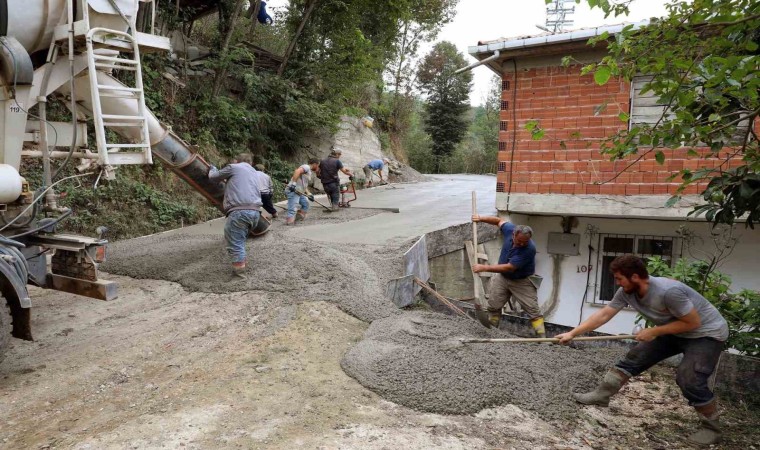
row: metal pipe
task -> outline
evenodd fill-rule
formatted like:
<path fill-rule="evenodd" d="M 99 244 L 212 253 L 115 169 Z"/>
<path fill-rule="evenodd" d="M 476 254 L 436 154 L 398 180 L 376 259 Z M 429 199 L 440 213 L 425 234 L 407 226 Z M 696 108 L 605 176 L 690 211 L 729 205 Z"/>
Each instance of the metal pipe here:
<path fill-rule="evenodd" d="M 476 62 L 464 68 L 459 69 L 453 73 L 456 75 L 471 70 L 479 66 L 490 62 L 500 57 L 500 51 L 496 50 L 493 55 L 482 60 Z"/>
<path fill-rule="evenodd" d="M 84 159 L 98 159 L 98 155 L 88 150 L 84 152 L 75 152 L 71 153 L 71 157 L 75 158 Z M 27 157 L 38 158 L 43 157 L 43 152 L 40 150 L 23 150 L 20 155 Z M 70 153 L 67 151 L 49 151 L 48 154 L 49 158 L 56 159 L 66 158 Z"/>

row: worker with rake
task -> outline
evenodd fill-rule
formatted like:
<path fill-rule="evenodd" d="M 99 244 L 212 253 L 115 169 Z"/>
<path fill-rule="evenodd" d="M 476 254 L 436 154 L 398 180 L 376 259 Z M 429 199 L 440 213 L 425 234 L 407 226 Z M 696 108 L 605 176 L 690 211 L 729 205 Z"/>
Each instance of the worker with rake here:
<path fill-rule="evenodd" d="M 639 344 L 633 348 L 612 368 L 607 372 L 595 390 L 587 393 L 573 395 L 578 402 L 588 405 L 608 406 L 611 396 L 617 393 L 630 378 L 638 375 L 659 362 L 674 355 L 683 354 L 683 358 L 677 370 L 676 381 L 684 396 L 696 411 L 700 420 L 700 428 L 688 438 L 691 442 L 703 445 L 710 445 L 719 442 L 722 434 L 718 418 L 717 401 L 707 381 L 716 367 L 729 334 L 727 322 L 713 305 L 695 290 L 678 281 L 660 277 L 650 277 L 643 259 L 631 255 L 616 257 L 609 266 L 619 288 L 610 303 L 595 313 L 573 330 L 556 336 L 564 344 L 569 343 L 574 337 L 596 329 L 609 321 L 626 306 L 631 307 L 657 326 L 642 329 L 635 337 Z"/>
<path fill-rule="evenodd" d="M 489 321 L 493 327 L 498 328 L 501 318 L 502 309 L 511 298 L 517 301 L 530 318 L 532 326 L 537 336 L 542 338 L 546 336 L 543 316 L 538 305 L 537 291 L 540 284 L 540 277 L 535 277 L 535 264 L 536 248 L 532 238 L 532 229 L 525 225 L 516 225 L 498 217 L 473 215 L 471 221 L 485 223 L 498 226 L 503 234 L 504 241 L 497 265 L 474 264 L 472 268 L 473 273 L 486 272 L 492 272 L 497 274 L 491 278 L 488 302 Z"/>
<path fill-rule="evenodd" d="M 320 162 L 317 158 L 309 158 L 308 164 L 304 164 L 298 167 L 294 172 L 286 188 L 287 204 L 287 210 L 286 225 L 293 225 L 296 219 L 305 220 L 310 205 L 307 200 L 314 201 L 314 196 L 308 191 L 309 180 L 311 173 L 317 170 Z M 300 205 L 300 210 L 296 210 L 296 205 Z"/>

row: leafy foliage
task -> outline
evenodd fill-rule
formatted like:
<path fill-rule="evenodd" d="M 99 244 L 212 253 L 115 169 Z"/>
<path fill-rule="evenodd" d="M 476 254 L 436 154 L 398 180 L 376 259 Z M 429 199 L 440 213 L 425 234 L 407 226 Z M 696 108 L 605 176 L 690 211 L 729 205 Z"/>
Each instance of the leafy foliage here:
<path fill-rule="evenodd" d="M 463 55 L 456 48 L 452 43 L 444 41 L 436 44 L 432 50 L 423 60 L 418 70 L 418 80 L 420 89 L 427 95 L 427 114 L 425 124 L 425 129 L 430 135 L 432 139 L 432 153 L 436 158 L 436 172 L 441 172 L 440 158 L 450 155 L 454 149 L 464 138 L 468 125 L 463 114 L 469 110 L 469 96 L 472 80 L 472 75 L 469 71 L 459 75 L 453 74 L 456 70 L 467 65 Z"/>
<path fill-rule="evenodd" d="M 653 79 L 644 86 L 643 92 L 652 92 L 667 109 L 655 125 L 635 125 L 611 138 L 604 150 L 615 160 L 638 154 L 639 159 L 648 153 L 655 152 L 657 161 L 663 164 L 665 157 L 662 148 L 688 148 L 691 156 L 697 158 L 719 158 L 723 162 L 715 168 L 685 169 L 674 175 L 682 181 L 678 194 L 693 183 L 708 183 L 701 196 L 705 202 L 694 210 L 692 214 L 703 214 L 713 223 L 729 223 L 744 221 L 750 228 L 760 220 L 760 151 L 756 132 L 760 101 L 760 3 L 753 0 L 695 0 L 691 1 L 675 1 L 667 5 L 668 15 L 639 30 L 627 25 L 613 40 L 606 32 L 591 40 L 589 44 L 606 43 L 609 53 L 602 61 L 585 67 L 585 72 L 594 71 L 594 79 L 599 84 L 604 84 L 614 77 L 621 77 L 629 81 L 637 74 L 650 74 Z M 591 7 L 601 8 L 607 16 L 627 14 L 630 1 L 586 0 Z"/>
<path fill-rule="evenodd" d="M 688 261 L 680 258 L 673 267 L 659 257 L 655 257 L 648 260 L 648 270 L 651 275 L 672 278 L 682 282 L 696 290 L 714 305 L 728 322 L 729 330 L 728 346 L 750 356 L 760 356 L 760 292 L 744 289 L 737 293 L 730 293 L 731 278 L 726 275 L 711 269 L 710 263 L 703 261 Z"/>

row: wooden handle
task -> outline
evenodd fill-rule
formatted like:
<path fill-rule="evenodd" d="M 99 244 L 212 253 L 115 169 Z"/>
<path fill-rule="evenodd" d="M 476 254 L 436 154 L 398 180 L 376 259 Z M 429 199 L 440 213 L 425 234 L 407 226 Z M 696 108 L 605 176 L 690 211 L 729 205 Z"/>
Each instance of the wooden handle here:
<path fill-rule="evenodd" d="M 477 252 L 478 246 L 477 223 L 473 221 L 472 225 L 473 235 L 473 248 L 474 254 L 472 259 L 471 264 L 478 264 Z M 473 216 L 477 214 L 477 204 L 476 191 L 472 191 L 472 214 Z M 474 296 L 477 300 L 480 296 L 480 288 L 479 284 L 476 279 L 474 283 Z M 480 275 L 475 274 L 476 277 Z"/>
<path fill-rule="evenodd" d="M 529 343 L 534 342 L 538 343 L 543 342 L 559 342 L 559 338 L 496 338 L 492 339 L 484 338 L 480 339 L 475 338 L 471 339 L 461 339 L 460 342 L 465 343 Z M 636 335 L 615 335 L 613 336 L 590 336 L 574 338 L 571 342 L 576 341 L 596 341 L 611 340 L 634 339 Z"/>

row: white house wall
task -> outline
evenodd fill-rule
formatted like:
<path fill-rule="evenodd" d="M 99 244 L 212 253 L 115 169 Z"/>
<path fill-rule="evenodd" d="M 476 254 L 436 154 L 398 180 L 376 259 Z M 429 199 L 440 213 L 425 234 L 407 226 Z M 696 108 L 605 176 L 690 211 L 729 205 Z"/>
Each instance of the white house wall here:
<path fill-rule="evenodd" d="M 587 273 L 578 272 L 579 268 L 588 264 L 589 252 L 588 248 L 589 242 L 595 248 L 591 259 L 592 269 L 587 301 L 583 306 L 583 320 L 599 310 L 599 306 L 590 303 L 596 294 L 594 285 L 597 266 L 598 235 L 589 236 L 586 232 L 588 224 L 597 227 L 597 233 L 667 236 L 677 237 L 678 226 L 685 225 L 696 234 L 696 242 L 702 241 L 701 245 L 693 245 L 692 249 L 713 250 L 714 245 L 709 233 L 709 225 L 703 222 L 665 221 L 625 219 L 578 218 L 578 226 L 571 231 L 581 235 L 580 252 L 579 256 L 562 256 L 558 258 L 560 266 L 560 281 L 558 285 L 558 303 L 553 313 L 547 316 L 548 321 L 573 327 L 578 324 L 586 283 Z M 758 272 L 760 241 L 760 230 L 745 229 L 743 225 L 734 226 L 734 237 L 739 238 L 732 254 L 718 270 L 731 276 L 734 290 L 744 288 L 760 290 L 760 279 Z M 539 302 L 544 309 L 549 306 L 553 283 L 553 256 L 547 253 L 548 232 L 562 232 L 561 218 L 554 216 L 521 216 L 512 216 L 513 222 L 530 225 L 533 229 L 537 250 L 537 272 L 545 278 L 539 292 Z M 598 331 L 610 333 L 629 333 L 633 329 L 636 312 L 624 310 Z M 683 256 L 692 259 L 700 254 L 695 250 L 688 252 L 684 246 Z M 679 256 L 681 245 L 676 244 L 674 258 Z"/>

